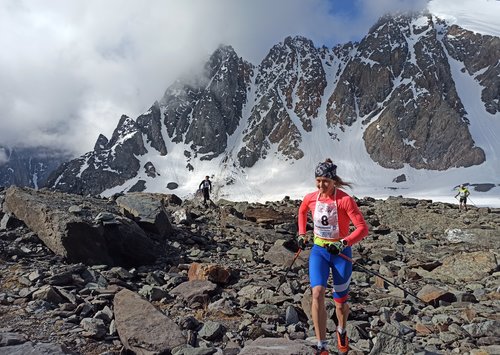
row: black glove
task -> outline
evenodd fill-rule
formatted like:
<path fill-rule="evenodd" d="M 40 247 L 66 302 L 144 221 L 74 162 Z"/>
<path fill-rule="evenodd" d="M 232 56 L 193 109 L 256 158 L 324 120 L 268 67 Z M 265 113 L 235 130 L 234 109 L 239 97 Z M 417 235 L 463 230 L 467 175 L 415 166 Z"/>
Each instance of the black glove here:
<path fill-rule="evenodd" d="M 299 235 L 297 239 L 298 248 L 302 249 L 302 250 L 306 249 L 308 245 L 308 241 L 305 236 L 306 235 Z"/>
<path fill-rule="evenodd" d="M 326 249 L 330 254 L 337 255 L 341 253 L 347 245 L 342 241 L 338 241 L 327 245 Z"/>

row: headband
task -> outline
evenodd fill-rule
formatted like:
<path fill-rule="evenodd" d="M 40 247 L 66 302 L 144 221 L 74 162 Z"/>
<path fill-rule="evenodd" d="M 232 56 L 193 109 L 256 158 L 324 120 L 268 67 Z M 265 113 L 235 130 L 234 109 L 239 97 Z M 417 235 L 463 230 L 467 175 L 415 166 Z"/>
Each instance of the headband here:
<path fill-rule="evenodd" d="M 318 164 L 315 170 L 315 177 L 325 177 L 330 179 L 334 179 L 336 176 L 336 171 L 337 167 L 335 164 L 327 162 L 323 162 Z"/>

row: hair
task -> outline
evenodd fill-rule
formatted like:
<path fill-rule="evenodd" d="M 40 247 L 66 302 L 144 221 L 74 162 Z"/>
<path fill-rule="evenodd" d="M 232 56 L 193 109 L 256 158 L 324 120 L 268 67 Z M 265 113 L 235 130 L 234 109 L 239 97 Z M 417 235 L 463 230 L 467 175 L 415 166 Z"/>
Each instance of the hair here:
<path fill-rule="evenodd" d="M 343 181 L 343 179 L 337 175 L 332 179 L 334 180 L 334 184 L 336 188 L 347 187 L 352 188 L 352 183 L 350 182 Z M 332 159 L 328 158 L 326 158 L 324 163 L 328 163 L 333 164 L 333 163 Z"/>

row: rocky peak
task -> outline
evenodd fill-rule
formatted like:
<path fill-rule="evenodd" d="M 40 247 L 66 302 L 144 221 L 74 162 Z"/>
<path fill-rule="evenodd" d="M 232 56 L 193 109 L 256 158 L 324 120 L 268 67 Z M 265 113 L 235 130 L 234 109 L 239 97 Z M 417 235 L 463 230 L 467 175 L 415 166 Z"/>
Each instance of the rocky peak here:
<path fill-rule="evenodd" d="M 120 119 L 116 128 L 115 129 L 109 142 L 110 146 L 117 144 L 118 140 L 122 140 L 128 136 L 128 135 L 133 134 L 139 130 L 139 128 L 134 120 L 126 115 L 122 115 Z"/>
<path fill-rule="evenodd" d="M 263 94 L 268 91 L 279 89 L 286 104 L 286 108 L 293 111 L 300 119 L 305 130 L 310 131 L 311 127 L 308 117 L 317 117 L 319 107 L 326 83 L 325 73 L 321 63 L 320 51 L 316 49 L 312 41 L 303 37 L 298 36 L 294 37 L 287 37 L 284 42 L 274 46 L 259 67 L 259 72 L 255 81 L 260 87 L 259 93 Z M 292 97 L 296 94 L 296 98 Z"/>
<path fill-rule="evenodd" d="M 105 149 L 109 142 L 107 137 L 106 137 L 102 134 L 101 133 L 98 137 L 94 146 L 94 151 L 100 151 Z"/>
<path fill-rule="evenodd" d="M 148 143 L 154 148 L 162 155 L 167 155 L 167 149 L 162 134 L 162 129 L 161 110 L 160 105 L 157 100 L 148 111 L 137 118 L 137 124 L 140 128 L 141 132 L 145 135 Z"/>
<path fill-rule="evenodd" d="M 190 145 L 195 157 L 199 154 L 205 155 L 200 159 L 210 159 L 224 152 L 227 146 L 227 135 L 234 132 L 241 118 L 242 107 L 245 102 L 253 66 L 237 56 L 232 47 L 228 46 L 220 46 L 210 57 L 206 64 L 202 73 L 193 78 L 183 81 L 178 81 L 168 89 L 160 103 L 163 121 L 167 128 L 168 135 L 173 138 L 174 142 L 183 142 Z"/>
<path fill-rule="evenodd" d="M 238 155 L 240 165 L 244 167 L 252 167 L 258 159 L 265 158 L 273 143 L 277 147 L 277 151 L 285 157 L 292 159 L 300 159 L 305 154 L 299 147 L 301 140 L 301 131 L 310 132 L 312 128 L 311 120 L 317 117 L 326 85 L 326 76 L 323 68 L 321 53 L 314 45 L 312 41 L 303 37 L 286 37 L 284 42 L 276 45 L 272 48 L 259 67 L 255 82 L 256 86 L 256 99 L 249 118 L 249 124 L 244 137 L 245 147 L 241 148 Z"/>

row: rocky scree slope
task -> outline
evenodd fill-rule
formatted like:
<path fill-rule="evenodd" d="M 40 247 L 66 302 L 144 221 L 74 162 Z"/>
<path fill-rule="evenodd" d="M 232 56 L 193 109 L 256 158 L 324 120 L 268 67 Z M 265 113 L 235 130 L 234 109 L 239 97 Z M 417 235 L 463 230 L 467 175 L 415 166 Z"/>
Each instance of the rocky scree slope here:
<path fill-rule="evenodd" d="M 174 195 L 132 193 L 99 201 L 76 195 L 26 189 L 12 188 L 0 192 L 0 324 L 0 353 L 100 354 L 147 353 L 200 354 L 313 354 L 313 328 L 309 313 L 311 298 L 307 274 L 307 250 L 302 253 L 286 279 L 284 274 L 294 254 L 284 247 L 285 241 L 296 235 L 296 214 L 300 201 L 287 199 L 263 204 L 220 200 L 206 209 L 199 200 L 180 200 Z M 499 352 L 500 273 L 498 268 L 500 209 L 473 208 L 461 213 L 456 205 L 396 197 L 380 200 L 365 197 L 357 201 L 370 227 L 370 235 L 354 248 L 354 259 L 366 268 L 376 271 L 424 299 L 426 305 L 380 279 L 355 268 L 352 279 L 351 300 L 352 310 L 348 327 L 353 354 L 495 354 Z M 76 222 L 97 228 L 138 225 L 143 231 L 128 236 L 123 243 L 135 243 L 134 238 L 146 238 L 155 245 L 154 260 L 128 267 L 119 257 L 105 264 L 100 260 L 72 261 L 43 236 L 44 226 L 12 213 L 24 202 L 36 206 L 44 202 L 48 221 L 54 220 L 53 211 L 59 216 L 58 222 L 70 226 Z M 334 305 L 328 297 L 328 338 L 334 339 L 335 325 Z M 96 243 L 88 234 L 81 234 L 85 242 L 72 239 L 62 245 L 71 249 L 70 243 Z M 117 248 L 115 255 L 127 250 L 127 245 L 108 244 Z M 330 346 L 333 353 L 336 344 L 333 339 Z M 96 251 L 89 247 L 89 256 Z"/>

